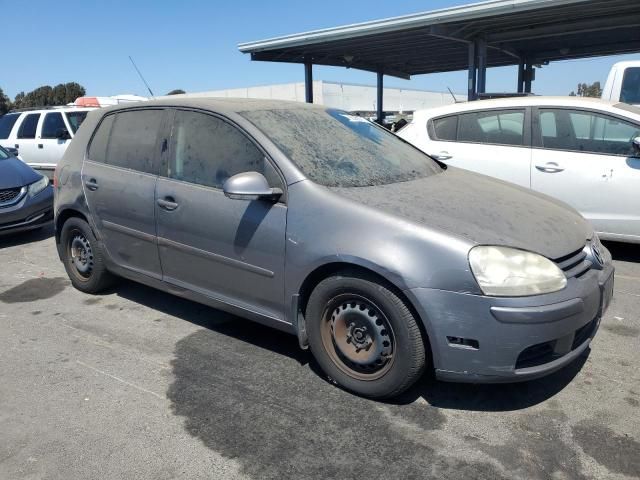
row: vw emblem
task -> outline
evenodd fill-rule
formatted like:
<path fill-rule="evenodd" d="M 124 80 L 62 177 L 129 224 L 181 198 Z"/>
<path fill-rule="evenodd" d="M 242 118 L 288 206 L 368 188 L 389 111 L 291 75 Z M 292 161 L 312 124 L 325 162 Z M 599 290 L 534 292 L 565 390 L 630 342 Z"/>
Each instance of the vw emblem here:
<path fill-rule="evenodd" d="M 592 255 L 598 264 L 599 266 L 603 266 L 604 262 L 602 254 L 599 243 L 596 239 L 591 242 L 591 247 Z"/>

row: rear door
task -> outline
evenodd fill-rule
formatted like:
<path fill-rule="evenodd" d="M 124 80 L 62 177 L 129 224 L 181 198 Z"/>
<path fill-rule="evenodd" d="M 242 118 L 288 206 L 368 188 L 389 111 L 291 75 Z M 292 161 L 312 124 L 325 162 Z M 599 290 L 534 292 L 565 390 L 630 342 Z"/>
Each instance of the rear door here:
<path fill-rule="evenodd" d="M 255 171 L 264 174 L 272 187 L 285 188 L 283 180 L 260 146 L 235 125 L 226 119 L 207 113 L 180 109 L 176 111 L 172 129 L 168 167 L 165 177 L 158 180 L 156 214 L 158 225 L 158 240 L 164 281 L 201 293 L 217 300 L 277 319 L 283 319 L 285 236 L 287 207 L 284 201 L 275 203 L 264 200 L 240 200 L 227 198 L 221 188 L 227 178 L 240 172 Z"/>
<path fill-rule="evenodd" d="M 560 199 L 573 206 L 592 222 L 597 231 L 625 236 L 640 236 L 640 159 L 634 156 L 631 139 L 640 134 L 640 125 L 620 117 L 602 112 L 588 110 L 554 107 L 537 109 L 534 127 L 534 143 L 531 172 L 533 189 Z"/>
<path fill-rule="evenodd" d="M 525 108 L 515 108 L 461 113 L 429 120 L 428 129 L 430 148 L 426 153 L 450 165 L 480 173 L 511 182 L 530 188 L 530 162 L 531 158 L 530 139 L 530 121 Z"/>
<path fill-rule="evenodd" d="M 162 277 L 157 246 L 155 208 L 155 190 L 164 148 L 167 144 L 162 135 L 165 109 L 135 109 L 122 111 L 105 116 L 93 136 L 82 172 L 82 181 L 89 208 L 96 227 L 100 233 L 110 258 L 120 266 L 158 279 Z"/>

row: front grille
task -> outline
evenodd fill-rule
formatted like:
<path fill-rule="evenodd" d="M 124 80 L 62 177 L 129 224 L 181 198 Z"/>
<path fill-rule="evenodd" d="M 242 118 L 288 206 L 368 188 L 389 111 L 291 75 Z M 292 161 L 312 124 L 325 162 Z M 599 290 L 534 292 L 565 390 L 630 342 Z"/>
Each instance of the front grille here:
<path fill-rule="evenodd" d="M 2 204 L 9 203 L 13 201 L 19 196 L 21 192 L 21 188 L 15 188 L 11 189 L 6 189 L 0 190 L 0 205 Z"/>
<path fill-rule="evenodd" d="M 592 266 L 592 262 L 587 257 L 586 249 L 583 247 L 581 249 L 559 258 L 554 261 L 564 273 L 567 278 L 578 278 L 585 274 Z"/>

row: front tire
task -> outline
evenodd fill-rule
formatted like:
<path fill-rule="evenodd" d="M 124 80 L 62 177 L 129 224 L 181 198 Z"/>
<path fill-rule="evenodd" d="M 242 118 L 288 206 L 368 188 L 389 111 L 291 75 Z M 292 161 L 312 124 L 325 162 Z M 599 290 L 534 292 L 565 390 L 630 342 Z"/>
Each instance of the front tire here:
<path fill-rule="evenodd" d="M 113 283 L 113 275 L 107 271 L 101 246 L 95 237 L 89 225 L 83 219 L 72 217 L 64 223 L 61 233 L 61 240 L 63 263 L 70 279 L 75 288 L 86 293 L 97 293 L 105 289 Z"/>
<path fill-rule="evenodd" d="M 307 306 L 305 318 L 310 348 L 319 365 L 332 381 L 346 389 L 361 395 L 373 398 L 388 398 L 398 395 L 414 384 L 424 371 L 426 362 L 425 343 L 416 320 L 405 302 L 387 286 L 372 276 L 355 272 L 342 272 L 322 280 L 312 292 Z"/>

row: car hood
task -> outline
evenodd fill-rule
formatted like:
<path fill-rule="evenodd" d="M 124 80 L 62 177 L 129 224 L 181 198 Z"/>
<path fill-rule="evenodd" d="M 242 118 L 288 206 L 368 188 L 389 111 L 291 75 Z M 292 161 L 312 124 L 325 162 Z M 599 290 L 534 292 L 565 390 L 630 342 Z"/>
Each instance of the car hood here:
<path fill-rule="evenodd" d="M 477 244 L 509 246 L 539 253 L 551 259 L 559 258 L 584 247 L 586 241 L 592 234 L 592 229 L 586 220 L 576 211 L 562 202 L 506 182 L 451 167 L 441 173 L 413 181 L 371 187 L 333 188 L 336 193 L 367 206 L 437 229 L 465 238 Z"/>
<path fill-rule="evenodd" d="M 4 189 L 20 187 L 37 181 L 41 176 L 30 167 L 15 157 L 11 157 L 7 159 L 0 159 L 0 189 Z"/>

